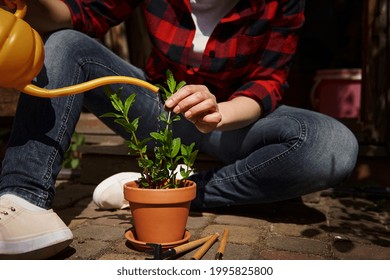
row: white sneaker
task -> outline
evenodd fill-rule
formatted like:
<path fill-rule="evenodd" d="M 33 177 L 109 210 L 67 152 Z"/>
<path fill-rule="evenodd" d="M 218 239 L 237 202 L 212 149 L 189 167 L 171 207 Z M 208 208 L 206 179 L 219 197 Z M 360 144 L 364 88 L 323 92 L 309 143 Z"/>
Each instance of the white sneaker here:
<path fill-rule="evenodd" d="M 105 209 L 109 210 L 114 209 L 124 209 L 129 207 L 129 202 L 125 200 L 123 190 L 124 184 L 128 182 L 137 180 L 141 177 L 140 173 L 130 172 L 122 172 L 111 176 L 99 183 L 95 189 L 93 195 L 93 201 L 97 207 L 101 209 Z"/>
<path fill-rule="evenodd" d="M 46 210 L 38 207 L 16 196 L 7 194 L 0 197 L 0 259 L 46 259 L 58 253 L 67 247 L 73 241 L 73 235 L 71 231 L 52 209 Z"/>

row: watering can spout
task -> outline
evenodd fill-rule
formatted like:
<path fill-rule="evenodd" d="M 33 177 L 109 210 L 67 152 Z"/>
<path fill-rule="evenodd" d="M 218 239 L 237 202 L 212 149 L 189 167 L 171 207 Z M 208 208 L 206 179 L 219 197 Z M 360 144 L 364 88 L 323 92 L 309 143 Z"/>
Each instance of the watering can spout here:
<path fill-rule="evenodd" d="M 25 0 L 16 0 L 17 8 L 15 13 L 13 14 L 0 8 L 0 17 L 2 21 L 0 28 L 0 87 L 7 88 L 13 88 L 30 95 L 49 98 L 76 94 L 91 90 L 97 87 L 115 83 L 122 84 L 131 84 L 146 88 L 156 93 L 160 90 L 155 86 L 143 80 L 125 76 L 113 76 L 103 77 L 80 84 L 62 88 L 49 90 L 35 86 L 31 82 L 38 74 L 42 69 L 44 61 L 44 48 L 42 40 L 40 36 L 28 23 L 23 20 L 27 10 Z"/>
<path fill-rule="evenodd" d="M 107 77 L 98 78 L 90 81 L 75 85 L 57 89 L 46 89 L 38 87 L 32 84 L 29 84 L 18 90 L 33 96 L 50 98 L 57 97 L 72 95 L 82 93 L 101 86 L 112 84 L 130 84 L 139 86 L 150 90 L 156 93 L 159 91 L 159 88 L 145 81 L 135 78 L 124 76 L 105 76 Z"/>

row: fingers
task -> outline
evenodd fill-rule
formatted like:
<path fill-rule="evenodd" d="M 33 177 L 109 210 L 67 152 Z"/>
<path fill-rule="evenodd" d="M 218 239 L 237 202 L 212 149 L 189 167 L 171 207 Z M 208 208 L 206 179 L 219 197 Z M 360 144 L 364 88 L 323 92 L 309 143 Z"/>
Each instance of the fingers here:
<path fill-rule="evenodd" d="M 195 97 L 193 98 L 193 102 L 189 103 L 190 101 L 189 102 L 182 105 L 180 105 L 180 109 L 183 113 L 186 118 L 190 120 L 194 118 L 198 118 L 207 114 L 217 112 L 218 110 L 217 103 L 210 99 L 204 99 Z"/>
<path fill-rule="evenodd" d="M 185 117 L 190 118 L 202 113 L 209 112 L 213 112 L 218 110 L 216 100 L 214 95 L 210 93 L 206 86 L 200 85 L 189 85 L 184 87 L 177 92 L 168 99 L 165 104 L 166 107 L 173 110 L 173 112 L 177 114 L 182 113 Z"/>
<path fill-rule="evenodd" d="M 184 105 L 189 101 L 185 99 L 192 95 L 199 92 L 199 93 L 208 91 L 207 87 L 200 85 L 186 85 L 174 94 L 169 98 L 168 99 L 165 104 L 167 108 L 173 109 L 175 112 L 175 106 L 179 106 L 176 110 L 178 113 L 181 112 L 180 108 L 184 108 Z"/>
<path fill-rule="evenodd" d="M 198 130 L 204 133 L 214 130 L 222 118 L 219 112 L 215 96 L 211 93 L 209 91 L 207 87 L 202 85 L 187 85 L 174 94 L 166 101 L 165 106 L 177 114 L 183 114 L 185 118 L 194 123 Z"/>

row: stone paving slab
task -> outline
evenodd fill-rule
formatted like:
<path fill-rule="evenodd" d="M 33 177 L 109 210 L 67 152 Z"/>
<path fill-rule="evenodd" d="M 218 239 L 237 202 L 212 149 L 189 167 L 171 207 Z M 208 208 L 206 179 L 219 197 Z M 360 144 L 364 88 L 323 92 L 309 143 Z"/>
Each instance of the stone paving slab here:
<path fill-rule="evenodd" d="M 215 209 L 209 212 L 191 212 L 188 220 L 187 227 L 191 234 L 190 241 L 218 232 L 221 237 L 224 229 L 229 229 L 229 237 L 224 256 L 225 260 L 337 260 L 341 259 L 360 260 L 365 259 L 390 260 L 390 199 L 385 197 L 374 198 L 347 196 L 333 196 L 326 193 L 312 194 L 299 199 L 276 203 Z M 92 202 L 92 194 L 95 186 L 76 182 L 60 181 L 58 185 L 54 209 L 73 231 L 74 239 L 68 248 L 53 258 L 68 260 L 142 260 L 151 255 L 133 249 L 124 236 L 125 231 L 131 228 L 131 212 L 127 209 L 112 211 L 99 210 Z M 219 239 L 203 257 L 204 260 L 213 260 L 220 242 Z M 197 250 L 195 249 L 173 259 L 189 260 Z"/>

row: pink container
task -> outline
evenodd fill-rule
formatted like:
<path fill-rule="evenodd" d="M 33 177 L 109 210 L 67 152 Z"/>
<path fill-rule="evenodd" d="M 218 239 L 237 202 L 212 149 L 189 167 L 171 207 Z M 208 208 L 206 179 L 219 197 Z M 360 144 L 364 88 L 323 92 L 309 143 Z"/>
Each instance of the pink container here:
<path fill-rule="evenodd" d="M 311 93 L 311 99 L 314 109 L 320 112 L 336 118 L 359 118 L 360 111 L 361 89 L 361 69 L 331 69 L 329 70 L 318 70 L 314 78 L 314 84 Z"/>

